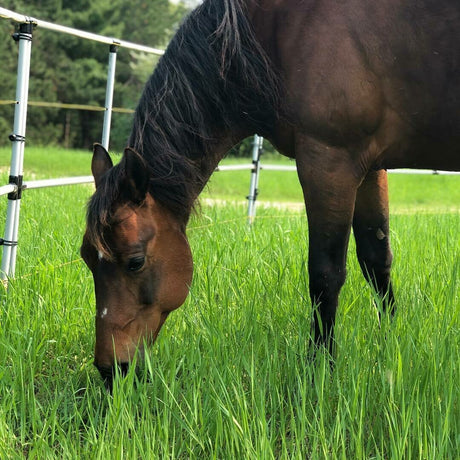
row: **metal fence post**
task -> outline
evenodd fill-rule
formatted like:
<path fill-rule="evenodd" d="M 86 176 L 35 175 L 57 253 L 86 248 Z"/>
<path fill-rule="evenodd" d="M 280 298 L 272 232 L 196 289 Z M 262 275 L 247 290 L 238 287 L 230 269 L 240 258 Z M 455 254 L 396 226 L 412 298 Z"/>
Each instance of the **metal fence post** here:
<path fill-rule="evenodd" d="M 260 156 L 262 151 L 263 141 L 263 137 L 261 137 L 256 134 L 254 136 L 252 152 L 252 165 L 250 185 L 249 194 L 247 198 L 248 200 L 248 223 L 251 224 L 253 223 L 255 217 L 256 207 L 256 201 L 258 193 L 258 186 L 260 170 Z"/>
<path fill-rule="evenodd" d="M 110 48 L 108 66 L 108 71 L 106 89 L 105 108 L 102 138 L 101 143 L 107 151 L 109 148 L 109 143 L 111 123 L 113 103 L 114 84 L 115 78 L 116 61 L 117 57 L 118 45 L 112 44 Z"/>
<path fill-rule="evenodd" d="M 13 39 L 19 42 L 18 69 L 16 92 L 16 102 L 14 116 L 14 128 L 13 132 L 9 137 L 12 143 L 12 150 L 9 183 L 15 186 L 15 191 L 8 194 L 8 203 L 4 237 L 0 242 L 3 246 L 3 253 L 0 274 L 0 279 L 5 283 L 8 278 L 14 277 L 16 262 L 16 255 L 19 221 L 20 203 L 23 185 L 23 166 L 26 126 L 29 82 L 31 50 L 32 44 L 32 32 L 33 26 L 32 22 L 20 23 L 19 32 L 13 35 Z"/>

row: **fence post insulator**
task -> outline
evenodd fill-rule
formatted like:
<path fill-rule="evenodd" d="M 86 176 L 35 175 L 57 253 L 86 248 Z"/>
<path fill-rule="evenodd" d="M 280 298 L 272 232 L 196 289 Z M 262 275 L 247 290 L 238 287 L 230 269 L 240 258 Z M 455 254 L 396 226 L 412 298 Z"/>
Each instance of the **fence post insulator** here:
<path fill-rule="evenodd" d="M 25 40 L 32 41 L 33 23 L 31 22 L 24 22 L 26 23 L 21 23 L 19 26 L 19 32 L 12 34 L 12 37 L 15 42 L 19 42 L 19 40 Z"/>
<path fill-rule="evenodd" d="M 12 133 L 8 136 L 8 137 L 11 142 L 25 142 L 25 136 L 20 135 Z"/>
<path fill-rule="evenodd" d="M 4 238 L 0 238 L 0 246 L 8 246 L 10 247 L 19 245 L 17 241 L 13 241 L 2 239 Z"/>
<path fill-rule="evenodd" d="M 23 175 L 15 176 L 11 176 L 10 174 L 9 179 L 9 184 L 12 184 L 16 186 L 16 190 L 8 194 L 8 199 L 11 200 L 20 200 L 22 196 L 22 192 L 25 187 L 24 188 L 23 181 Z"/>

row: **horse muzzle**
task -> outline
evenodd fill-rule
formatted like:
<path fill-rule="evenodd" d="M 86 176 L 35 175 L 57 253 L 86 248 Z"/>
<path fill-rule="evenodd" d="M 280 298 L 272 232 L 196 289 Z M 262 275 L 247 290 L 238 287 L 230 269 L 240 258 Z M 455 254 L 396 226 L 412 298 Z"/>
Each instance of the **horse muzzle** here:
<path fill-rule="evenodd" d="M 129 367 L 129 363 L 117 363 L 116 365 L 107 367 L 103 366 L 100 366 L 96 363 L 94 363 L 100 374 L 103 380 L 105 386 L 107 390 L 111 393 L 113 389 L 113 382 L 116 375 L 119 375 L 123 377 L 127 375 Z"/>

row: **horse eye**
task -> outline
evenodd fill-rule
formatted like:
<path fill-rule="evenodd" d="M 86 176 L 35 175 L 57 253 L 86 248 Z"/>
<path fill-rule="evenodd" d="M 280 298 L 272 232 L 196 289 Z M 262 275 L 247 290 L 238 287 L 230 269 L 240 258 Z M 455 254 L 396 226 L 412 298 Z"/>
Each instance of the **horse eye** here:
<path fill-rule="evenodd" d="M 130 271 L 134 272 L 139 271 L 143 267 L 145 262 L 145 258 L 142 256 L 140 257 L 136 257 L 129 259 L 127 267 L 128 271 Z"/>

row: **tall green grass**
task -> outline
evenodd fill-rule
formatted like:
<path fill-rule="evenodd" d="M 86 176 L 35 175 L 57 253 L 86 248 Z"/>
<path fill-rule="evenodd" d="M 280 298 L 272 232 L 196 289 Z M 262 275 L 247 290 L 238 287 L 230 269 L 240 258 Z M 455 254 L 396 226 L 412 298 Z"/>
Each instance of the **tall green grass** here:
<path fill-rule="evenodd" d="M 306 257 L 308 250 L 308 228 L 302 213 L 260 207 L 254 227 L 247 228 L 244 205 L 206 206 L 191 221 L 188 232 L 195 259 L 194 281 L 187 303 L 169 317 L 156 344 L 148 349 L 138 377 L 131 371 L 126 379 L 117 381 L 112 397 L 106 393 L 91 360 L 94 346 L 94 299 L 91 275 L 80 259 L 78 251 L 84 226 L 84 205 L 92 190 L 88 185 L 26 192 L 22 204 L 18 272 L 2 299 L 0 314 L 0 458 L 217 458 L 290 458 L 385 458 L 456 459 L 460 450 L 459 370 L 460 350 L 459 248 L 460 214 L 447 195 L 445 201 L 451 212 L 433 212 L 435 205 L 428 205 L 429 212 L 408 214 L 409 200 L 399 208 L 405 211 L 392 215 L 391 236 L 395 257 L 393 275 L 399 310 L 391 323 L 386 317 L 379 328 L 375 307 L 376 300 L 361 276 L 351 240 L 348 262 L 348 279 L 342 291 L 337 319 L 335 369 L 331 371 L 327 357 L 321 352 L 313 358 L 309 344 L 311 307 L 307 291 Z M 420 185 L 411 186 L 412 196 L 417 196 Z"/>

